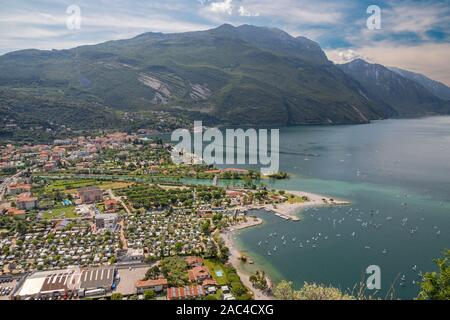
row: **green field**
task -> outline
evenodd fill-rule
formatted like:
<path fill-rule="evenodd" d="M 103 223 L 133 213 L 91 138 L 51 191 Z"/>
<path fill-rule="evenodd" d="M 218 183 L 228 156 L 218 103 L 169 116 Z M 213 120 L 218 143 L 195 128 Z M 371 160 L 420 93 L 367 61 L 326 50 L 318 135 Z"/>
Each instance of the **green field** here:
<path fill-rule="evenodd" d="M 228 281 L 225 269 L 222 264 L 213 260 L 205 260 L 204 263 L 205 265 L 209 270 L 212 276 L 219 286 L 226 285 L 228 284 Z M 216 274 L 217 270 L 222 272 L 222 276 L 220 277 Z"/>
<path fill-rule="evenodd" d="M 101 189 L 105 190 L 110 189 L 118 189 L 127 187 L 130 183 L 114 181 L 102 181 L 87 179 L 74 179 L 70 180 L 56 180 L 52 182 L 52 183 L 45 187 L 45 192 L 51 192 L 59 190 L 59 191 L 63 191 L 67 193 L 74 193 L 77 189 L 90 186 L 97 186 Z"/>
<path fill-rule="evenodd" d="M 43 214 L 43 218 L 47 220 L 55 219 L 68 218 L 75 218 L 79 217 L 75 210 L 75 206 L 67 206 L 65 207 L 58 207 L 51 210 L 47 211 Z"/>

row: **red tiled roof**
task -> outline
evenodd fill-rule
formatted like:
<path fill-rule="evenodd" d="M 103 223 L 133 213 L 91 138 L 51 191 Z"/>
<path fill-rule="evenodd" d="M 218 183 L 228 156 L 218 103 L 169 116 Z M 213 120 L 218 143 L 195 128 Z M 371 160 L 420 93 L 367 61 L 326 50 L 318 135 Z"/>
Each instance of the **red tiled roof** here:
<path fill-rule="evenodd" d="M 207 268 L 203 266 L 197 266 L 188 271 L 189 279 L 192 281 L 196 281 L 199 279 L 205 278 L 209 278 L 210 276 L 210 274 Z"/>
<path fill-rule="evenodd" d="M 24 212 L 26 211 L 15 208 L 12 207 L 7 209 L 7 213 L 10 215 L 21 215 L 26 213 Z"/>
<path fill-rule="evenodd" d="M 203 259 L 199 257 L 193 256 L 189 256 L 185 258 L 185 260 L 189 265 L 198 264 L 203 264 Z"/>
<path fill-rule="evenodd" d="M 157 279 L 141 280 L 136 282 L 136 287 L 138 288 L 142 288 L 156 286 L 167 286 L 168 284 L 168 283 L 167 279 L 163 278 L 159 278 L 161 279 Z"/>
<path fill-rule="evenodd" d="M 207 278 L 209 279 L 205 279 L 202 284 L 204 286 L 217 286 L 217 282 L 213 279 L 211 278 Z"/>
<path fill-rule="evenodd" d="M 37 198 L 32 196 L 31 193 L 22 193 L 16 198 L 17 202 L 26 202 L 37 201 Z"/>
<path fill-rule="evenodd" d="M 169 288 L 167 292 L 167 299 L 170 300 L 183 300 L 195 298 L 204 296 L 206 294 L 205 293 L 202 286 L 198 285 L 196 286 L 189 286 L 177 288 L 173 287 Z"/>

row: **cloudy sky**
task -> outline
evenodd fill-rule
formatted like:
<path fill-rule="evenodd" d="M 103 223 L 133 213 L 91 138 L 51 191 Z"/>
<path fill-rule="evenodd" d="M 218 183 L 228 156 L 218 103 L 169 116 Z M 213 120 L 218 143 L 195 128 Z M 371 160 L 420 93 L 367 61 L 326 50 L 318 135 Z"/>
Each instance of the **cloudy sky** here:
<path fill-rule="evenodd" d="M 234 25 L 250 24 L 280 28 L 295 36 L 302 35 L 318 42 L 326 52 L 330 59 L 340 63 L 359 57 L 389 66 L 395 66 L 423 73 L 450 86 L 450 0 L 439 1 L 435 0 L 225 0 L 56 0 L 0 0 L 0 54 L 15 50 L 28 48 L 49 49 L 69 48 L 83 44 L 92 44 L 109 40 L 128 38 L 144 32 L 152 31 L 165 32 L 179 32 L 210 29 L 224 23 L 230 23 Z M 381 28 L 372 30 L 367 27 L 367 19 L 373 14 L 366 11 L 370 5 L 377 5 L 381 10 Z M 81 28 L 68 28 L 67 24 L 69 15 L 66 10 L 73 4 L 81 9 Z M 74 20 L 69 20 L 69 26 L 74 26 Z"/>

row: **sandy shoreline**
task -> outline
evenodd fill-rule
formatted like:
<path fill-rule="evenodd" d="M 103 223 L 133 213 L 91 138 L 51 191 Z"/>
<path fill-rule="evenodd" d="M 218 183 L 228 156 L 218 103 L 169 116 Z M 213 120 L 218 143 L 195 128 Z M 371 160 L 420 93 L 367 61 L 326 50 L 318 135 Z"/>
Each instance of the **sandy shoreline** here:
<path fill-rule="evenodd" d="M 287 190 L 284 192 L 297 196 L 302 197 L 306 197 L 310 200 L 305 202 L 289 204 L 291 203 L 278 204 L 275 209 L 272 205 L 266 205 L 265 209 L 275 212 L 279 216 L 286 218 L 286 217 L 290 220 L 299 221 L 298 214 L 299 210 L 306 207 L 312 207 L 332 205 L 343 205 L 350 204 L 350 202 L 321 195 L 307 192 L 295 191 Z"/>
<path fill-rule="evenodd" d="M 229 258 L 228 262 L 236 269 L 236 271 L 242 282 L 249 290 L 253 292 L 254 298 L 256 300 L 269 300 L 274 298 L 268 295 L 260 290 L 256 288 L 255 289 L 249 279 L 251 274 L 242 269 L 242 265 L 243 263 L 240 259 L 242 253 L 238 250 L 233 238 L 236 231 L 252 227 L 263 223 L 263 219 L 252 217 L 247 217 L 247 221 L 231 226 L 225 231 L 220 234 L 226 245 L 229 249 Z M 270 279 L 268 279 L 268 280 L 270 284 Z"/>
<path fill-rule="evenodd" d="M 281 218 L 293 221 L 301 221 L 297 214 L 301 208 L 333 205 L 343 205 L 350 204 L 350 202 L 321 195 L 312 193 L 286 190 L 286 193 L 301 197 L 305 196 L 308 197 L 309 201 L 298 203 L 293 203 L 277 204 L 275 208 L 272 204 L 256 206 L 239 207 L 238 210 L 264 209 L 273 213 Z M 250 274 L 244 270 L 242 266 L 243 262 L 240 260 L 241 254 L 237 247 L 233 238 L 236 231 L 252 227 L 263 223 L 263 220 L 259 218 L 247 217 L 247 221 L 231 226 L 224 232 L 220 234 L 226 245 L 230 251 L 229 261 L 236 270 L 244 285 L 253 292 L 255 300 L 269 300 L 275 298 L 253 287 L 252 283 L 249 280 Z M 270 287 L 272 287 L 272 283 L 269 277 L 267 279 Z"/>
<path fill-rule="evenodd" d="M 234 209 L 241 210 L 245 210 L 264 209 L 271 212 L 281 218 L 288 220 L 296 221 L 300 221 L 300 218 L 298 217 L 298 213 L 302 208 L 311 207 L 325 206 L 330 205 L 343 205 L 350 204 L 350 202 L 345 200 L 337 199 L 317 194 L 306 192 L 285 190 L 286 193 L 294 195 L 300 197 L 306 197 L 310 200 L 308 201 L 296 203 L 286 203 L 273 205 L 273 204 L 258 205 L 240 206 Z"/>

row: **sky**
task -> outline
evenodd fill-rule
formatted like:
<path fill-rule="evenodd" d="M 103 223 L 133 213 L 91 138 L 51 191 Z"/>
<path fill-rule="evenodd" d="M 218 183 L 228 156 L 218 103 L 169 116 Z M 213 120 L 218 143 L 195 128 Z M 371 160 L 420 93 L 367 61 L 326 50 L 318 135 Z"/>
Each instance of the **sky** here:
<path fill-rule="evenodd" d="M 37 0 L 0 0 L 0 55 L 15 50 L 32 48 L 43 49 L 62 49 L 112 40 L 128 38 L 149 31 L 166 33 L 205 30 L 227 23 L 235 25 L 247 24 L 280 28 L 294 36 L 304 36 L 318 42 L 332 61 L 342 63 L 358 58 L 388 66 L 394 66 L 424 74 L 450 86 L 450 0 L 439 1 L 435 0 L 223 0 Z"/>

